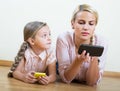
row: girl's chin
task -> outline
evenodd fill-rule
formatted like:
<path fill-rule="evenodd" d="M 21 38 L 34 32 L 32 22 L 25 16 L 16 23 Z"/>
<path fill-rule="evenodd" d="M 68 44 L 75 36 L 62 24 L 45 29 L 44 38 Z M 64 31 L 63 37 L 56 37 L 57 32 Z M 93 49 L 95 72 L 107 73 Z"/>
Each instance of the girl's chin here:
<path fill-rule="evenodd" d="M 52 46 L 49 45 L 44 48 L 47 49 L 48 49 Z"/>

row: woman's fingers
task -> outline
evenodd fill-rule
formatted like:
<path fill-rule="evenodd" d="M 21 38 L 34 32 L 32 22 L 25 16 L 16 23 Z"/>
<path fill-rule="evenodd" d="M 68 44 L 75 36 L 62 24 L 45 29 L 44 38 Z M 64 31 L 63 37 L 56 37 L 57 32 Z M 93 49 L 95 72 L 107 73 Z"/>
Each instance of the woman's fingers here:
<path fill-rule="evenodd" d="M 87 51 L 85 49 L 80 56 L 78 56 L 81 61 L 85 61 L 89 62 L 90 60 L 90 54 L 85 52 Z"/>

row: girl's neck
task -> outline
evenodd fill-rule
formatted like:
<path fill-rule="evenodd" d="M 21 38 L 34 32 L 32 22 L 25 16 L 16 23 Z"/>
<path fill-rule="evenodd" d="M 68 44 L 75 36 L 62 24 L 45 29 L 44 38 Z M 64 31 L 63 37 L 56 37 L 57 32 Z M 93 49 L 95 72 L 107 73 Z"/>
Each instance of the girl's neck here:
<path fill-rule="evenodd" d="M 36 48 L 33 47 L 31 48 L 36 55 L 38 55 L 44 51 L 45 50 L 40 50 Z"/>

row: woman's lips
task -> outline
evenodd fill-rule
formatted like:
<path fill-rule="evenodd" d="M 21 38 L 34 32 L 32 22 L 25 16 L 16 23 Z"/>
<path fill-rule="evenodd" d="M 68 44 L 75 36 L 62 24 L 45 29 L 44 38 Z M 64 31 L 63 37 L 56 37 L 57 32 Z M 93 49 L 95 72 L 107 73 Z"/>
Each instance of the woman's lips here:
<path fill-rule="evenodd" d="M 87 32 L 82 32 L 82 35 L 85 36 L 89 35 L 89 33 Z"/>

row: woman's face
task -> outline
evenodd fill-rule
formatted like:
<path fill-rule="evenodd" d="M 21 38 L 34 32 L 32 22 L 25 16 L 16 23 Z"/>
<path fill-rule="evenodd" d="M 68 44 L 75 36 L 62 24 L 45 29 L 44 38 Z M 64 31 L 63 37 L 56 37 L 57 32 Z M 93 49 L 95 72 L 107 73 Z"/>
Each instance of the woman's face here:
<path fill-rule="evenodd" d="M 72 21 L 72 27 L 74 28 L 75 32 L 75 36 L 76 38 L 84 41 L 89 40 L 90 40 L 90 39 L 93 35 L 95 29 L 96 23 L 96 17 L 94 16 L 95 15 L 87 11 L 81 11 L 83 12 L 78 12 L 76 15 L 75 21 Z"/>

